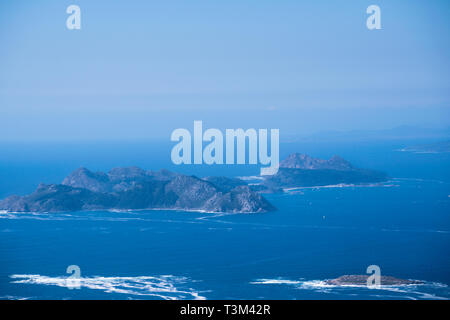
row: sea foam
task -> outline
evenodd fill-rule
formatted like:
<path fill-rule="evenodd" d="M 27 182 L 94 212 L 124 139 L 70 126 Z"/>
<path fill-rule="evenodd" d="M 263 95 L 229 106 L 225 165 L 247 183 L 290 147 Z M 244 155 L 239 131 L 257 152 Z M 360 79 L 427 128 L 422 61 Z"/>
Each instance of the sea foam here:
<path fill-rule="evenodd" d="M 63 276 L 56 276 L 54 277 L 36 274 L 14 274 L 9 277 L 13 279 L 12 283 L 21 284 L 32 284 L 73 288 L 75 284 L 80 288 L 85 288 L 95 290 L 100 290 L 106 293 L 112 293 L 130 295 L 132 296 L 153 297 L 169 300 L 187 299 L 200 300 L 205 300 L 206 298 L 202 296 L 195 290 L 185 286 L 191 281 L 187 278 L 170 275 L 152 276 L 118 277 L 106 277 L 102 276 L 84 277 L 73 279 Z"/>

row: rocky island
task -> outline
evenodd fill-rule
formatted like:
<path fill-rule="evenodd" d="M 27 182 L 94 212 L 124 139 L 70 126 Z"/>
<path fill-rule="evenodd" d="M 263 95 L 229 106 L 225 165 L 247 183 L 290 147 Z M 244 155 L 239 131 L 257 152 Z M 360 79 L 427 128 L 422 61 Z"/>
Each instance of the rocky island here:
<path fill-rule="evenodd" d="M 5 210 L 11 212 L 50 212 L 92 210 L 107 210 L 166 209 L 195 210 L 209 212 L 251 213 L 272 211 L 276 209 L 263 197 L 250 189 L 248 185 L 233 179 L 217 177 L 212 177 L 204 179 L 171 172 L 167 170 L 153 171 L 148 171 L 135 167 L 115 168 L 107 173 L 99 172 L 93 172 L 85 168 L 77 169 L 64 179 L 61 184 L 40 184 L 32 194 L 24 196 L 12 196 L 0 202 L 0 210 Z"/>
<path fill-rule="evenodd" d="M 366 286 L 369 275 L 344 275 L 340 277 L 335 279 L 325 280 L 326 284 L 330 285 L 345 286 Z M 391 286 L 408 285 L 412 285 L 423 284 L 423 282 L 418 280 L 401 279 L 389 276 L 380 276 L 380 286 Z"/>
<path fill-rule="evenodd" d="M 217 177 L 202 178 L 180 174 L 163 169 L 159 171 L 147 171 L 137 167 L 115 168 L 106 173 L 102 172 L 93 172 L 85 168 L 79 168 L 64 179 L 61 184 L 40 184 L 32 194 L 24 196 L 12 196 L 0 202 L 0 209 L 12 212 L 48 212 L 94 210 L 109 210 L 166 209 L 193 210 L 211 212 L 250 213 L 272 211 L 276 209 L 260 194 L 280 192 L 289 188 L 346 184 L 360 184 L 387 181 L 387 175 L 378 171 L 357 168 L 339 156 L 334 156 L 328 160 L 313 158 L 307 155 L 294 153 L 281 162 L 279 170 L 275 175 L 259 177 L 259 183 L 249 184 L 245 181 L 237 178 Z"/>
<path fill-rule="evenodd" d="M 284 160 L 280 162 L 280 167 L 278 173 L 272 176 L 267 176 L 261 184 L 268 190 L 276 191 L 285 188 L 290 188 L 320 186 L 343 184 L 353 184 L 376 183 L 385 181 L 389 178 L 385 173 L 373 170 L 357 168 L 344 159 L 336 155 L 328 160 L 314 158 L 304 154 L 294 153 L 289 156 Z"/>

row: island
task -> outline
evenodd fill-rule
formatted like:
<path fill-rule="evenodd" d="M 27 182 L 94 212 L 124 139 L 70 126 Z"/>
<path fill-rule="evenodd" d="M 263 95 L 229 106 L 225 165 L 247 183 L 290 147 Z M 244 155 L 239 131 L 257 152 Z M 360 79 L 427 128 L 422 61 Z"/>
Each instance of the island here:
<path fill-rule="evenodd" d="M 114 168 L 107 173 L 101 172 L 93 172 L 85 168 L 80 168 L 71 173 L 59 184 L 47 184 L 41 183 L 33 193 L 23 196 L 14 195 L 0 201 L 0 210 L 11 212 L 47 212 L 107 210 L 170 209 L 188 211 L 198 211 L 224 213 L 258 213 L 276 210 L 274 206 L 261 195 L 265 193 L 275 193 L 284 192 L 290 188 L 344 184 L 359 184 L 381 182 L 388 179 L 386 174 L 378 171 L 357 168 L 339 156 L 334 156 L 328 160 L 314 158 L 304 154 L 294 153 L 281 162 L 279 170 L 275 175 L 258 177 L 258 183 L 249 183 L 243 179 L 215 176 L 201 178 L 173 172 L 164 169 L 157 171 L 149 171 L 136 167 Z"/>
<path fill-rule="evenodd" d="M 274 207 L 263 197 L 259 193 L 252 191 L 248 185 L 229 178 L 221 177 L 212 177 L 204 179 L 163 170 L 157 171 L 147 171 L 137 167 L 129 167 L 125 168 L 115 168 L 107 173 L 99 172 L 93 172 L 85 168 L 79 168 L 66 177 L 61 184 L 40 184 L 32 194 L 24 196 L 11 196 L 0 202 L 0 210 L 5 210 L 9 212 L 55 212 L 101 210 L 172 209 L 187 211 L 192 211 L 242 213 L 256 213 L 274 211 Z"/>
<path fill-rule="evenodd" d="M 334 279 L 330 279 L 325 281 L 327 285 L 346 286 L 366 286 L 369 275 L 344 275 Z M 418 280 L 401 279 L 390 276 L 386 276 L 380 275 L 380 286 L 389 286 L 410 285 L 414 285 L 423 284 L 423 282 Z"/>
<path fill-rule="evenodd" d="M 266 176 L 259 187 L 262 192 L 276 192 L 288 188 L 308 187 L 321 186 L 344 184 L 362 184 L 383 182 L 388 180 L 387 174 L 379 171 L 358 168 L 354 166 L 346 160 L 336 155 L 327 160 L 314 158 L 304 154 L 295 153 L 290 155 L 281 162 L 277 174 L 270 176 Z"/>

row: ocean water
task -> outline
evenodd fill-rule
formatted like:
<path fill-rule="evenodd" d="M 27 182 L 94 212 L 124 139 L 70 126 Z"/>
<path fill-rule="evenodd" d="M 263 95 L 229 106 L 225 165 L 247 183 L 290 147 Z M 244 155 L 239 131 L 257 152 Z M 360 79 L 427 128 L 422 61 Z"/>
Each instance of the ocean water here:
<path fill-rule="evenodd" d="M 386 171 L 392 178 L 386 183 L 363 186 L 336 186 L 300 189 L 287 194 L 264 195 L 279 209 L 275 212 L 260 214 L 223 214 L 154 210 L 127 212 L 85 212 L 38 214 L 0 213 L 0 299 L 450 299 L 450 271 L 450 154 L 417 154 L 396 151 L 408 142 L 397 142 L 392 143 L 328 144 L 286 144 L 281 146 L 282 157 L 294 150 L 325 158 L 337 153 L 359 166 Z M 83 165 L 94 170 L 108 170 L 115 166 L 137 165 L 147 169 L 167 168 L 181 172 L 200 175 L 221 174 L 236 176 L 253 175 L 259 171 L 254 167 L 177 167 L 170 164 L 170 145 L 140 142 L 133 144 L 2 144 L 0 158 L 0 198 L 16 193 L 25 194 L 34 190 L 39 182 L 59 182 L 74 169 Z M 395 286 L 372 289 L 365 287 L 332 287 L 323 281 L 347 274 L 365 274 L 368 265 L 379 265 L 382 274 L 399 278 L 422 280 L 422 285 Z M 82 276 L 74 283 L 66 272 L 69 265 L 78 265 Z"/>

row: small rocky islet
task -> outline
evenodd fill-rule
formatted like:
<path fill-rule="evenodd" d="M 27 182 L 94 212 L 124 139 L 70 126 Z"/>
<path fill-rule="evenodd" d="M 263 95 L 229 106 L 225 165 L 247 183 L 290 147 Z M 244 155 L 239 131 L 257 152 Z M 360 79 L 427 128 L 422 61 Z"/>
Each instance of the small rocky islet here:
<path fill-rule="evenodd" d="M 344 275 L 334 279 L 325 280 L 326 285 L 345 286 L 366 286 L 369 275 Z M 412 285 L 416 285 L 423 284 L 423 282 L 418 280 L 401 279 L 390 276 L 380 275 L 380 286 L 391 286 Z"/>

